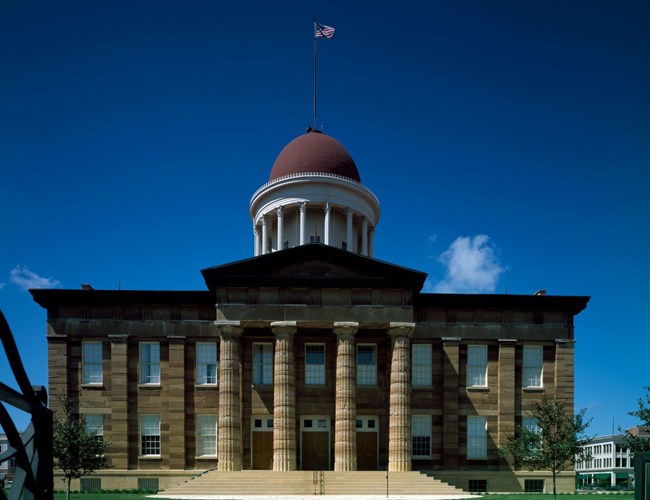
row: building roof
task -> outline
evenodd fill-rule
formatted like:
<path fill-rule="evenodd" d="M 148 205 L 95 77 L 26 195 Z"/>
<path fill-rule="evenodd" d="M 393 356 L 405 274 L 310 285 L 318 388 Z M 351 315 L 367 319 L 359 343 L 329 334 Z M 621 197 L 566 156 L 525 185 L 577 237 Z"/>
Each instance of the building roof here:
<path fill-rule="evenodd" d="M 306 134 L 299 136 L 286 145 L 276 159 L 269 177 L 269 182 L 290 175 L 309 173 L 323 173 L 341 176 L 359 182 L 361 179 L 355 161 L 343 146 L 333 138 L 315 130 L 309 130 Z"/>

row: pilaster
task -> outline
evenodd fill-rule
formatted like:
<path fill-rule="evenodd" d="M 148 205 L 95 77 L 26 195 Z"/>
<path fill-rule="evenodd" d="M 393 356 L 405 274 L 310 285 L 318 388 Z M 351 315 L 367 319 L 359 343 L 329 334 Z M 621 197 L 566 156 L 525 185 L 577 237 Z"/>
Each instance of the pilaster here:
<path fill-rule="evenodd" d="M 516 339 L 499 339 L 498 370 L 498 446 L 502 446 L 506 444 L 509 435 L 513 435 L 515 431 L 515 411 L 516 407 L 515 392 L 515 351 Z"/>
<path fill-rule="evenodd" d="M 306 242 L 306 227 L 307 203 L 302 201 L 299 205 L 299 214 L 300 236 L 300 245 L 304 245 Z"/>
<path fill-rule="evenodd" d="M 128 423 L 129 419 L 128 402 L 128 335 L 108 335 L 111 343 L 111 363 L 110 372 L 111 376 L 110 397 L 111 402 L 110 435 L 116 438 L 123 437 L 122 439 L 111 439 L 110 452 L 112 459 L 111 466 L 116 469 L 128 469 L 129 461 L 128 456 L 129 428 Z"/>
<path fill-rule="evenodd" d="M 454 337 L 447 337 L 442 339 L 444 356 L 443 379 L 443 454 L 442 459 L 444 470 L 453 470 L 458 469 L 459 443 L 459 350 L 460 338 Z"/>
<path fill-rule="evenodd" d="M 168 336 L 169 356 L 168 385 L 166 392 L 169 398 L 168 401 L 169 441 L 169 465 L 170 469 L 185 469 L 185 464 L 185 361 L 185 337 L 179 336 Z"/>
<path fill-rule="evenodd" d="M 239 347 L 242 330 L 239 321 L 216 321 L 215 325 L 220 336 L 219 390 L 218 446 L 218 471 L 231 471 L 242 470 L 241 414 L 240 371 Z"/>
<path fill-rule="evenodd" d="M 336 382 L 335 411 L 335 445 L 334 454 L 335 458 L 334 471 L 357 471 L 356 422 L 356 364 L 354 335 L 358 332 L 359 322 L 334 322 L 334 332 L 337 337 Z"/>
<path fill-rule="evenodd" d="M 271 328 L 275 336 L 274 375 L 274 414 L 273 437 L 273 471 L 291 471 L 296 470 L 297 445 L 296 440 L 295 387 L 295 373 L 293 349 L 293 338 L 297 330 L 296 321 L 279 321 L 271 323 Z"/>
<path fill-rule="evenodd" d="M 388 333 L 391 338 L 391 349 L 390 391 L 388 467 L 389 471 L 411 471 L 411 424 L 410 401 L 411 386 L 410 381 L 410 336 L 415 327 L 415 323 L 390 323 Z"/>
<path fill-rule="evenodd" d="M 575 341 L 566 339 L 556 339 L 555 344 L 554 381 L 555 383 L 554 392 L 555 398 L 562 399 L 573 409 L 574 395 L 574 353 Z"/>
<path fill-rule="evenodd" d="M 283 207 L 279 207 L 277 210 L 277 250 L 283 249 L 284 238 L 283 233 L 284 226 L 283 221 Z"/>

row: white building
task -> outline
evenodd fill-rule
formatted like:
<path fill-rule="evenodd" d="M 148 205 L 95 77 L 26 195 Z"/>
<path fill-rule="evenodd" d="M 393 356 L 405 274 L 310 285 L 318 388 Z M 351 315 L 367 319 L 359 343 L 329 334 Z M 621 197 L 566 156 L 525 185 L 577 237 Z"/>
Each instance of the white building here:
<path fill-rule="evenodd" d="M 590 453 L 590 459 L 577 462 L 575 467 L 577 475 L 578 489 L 600 488 L 605 489 L 632 489 L 634 475 L 633 454 L 625 445 L 624 435 L 609 435 L 595 438 L 585 447 Z"/>

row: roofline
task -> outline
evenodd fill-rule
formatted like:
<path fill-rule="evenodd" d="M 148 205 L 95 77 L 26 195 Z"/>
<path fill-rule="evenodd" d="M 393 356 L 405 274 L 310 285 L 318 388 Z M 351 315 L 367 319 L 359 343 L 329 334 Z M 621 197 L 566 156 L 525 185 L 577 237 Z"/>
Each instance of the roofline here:
<path fill-rule="evenodd" d="M 183 305 L 206 304 L 213 304 L 213 297 L 209 291 L 183 291 L 131 290 L 91 290 L 69 289 L 29 289 L 34 301 L 44 308 L 69 304 L 82 305 L 111 304 L 176 304 Z"/>
<path fill-rule="evenodd" d="M 421 307 L 462 307 L 488 309 L 493 308 L 545 310 L 566 310 L 576 315 L 586 308 L 591 296 L 585 296 L 526 295 L 506 294 L 451 294 L 421 293 L 416 299 L 416 306 Z"/>

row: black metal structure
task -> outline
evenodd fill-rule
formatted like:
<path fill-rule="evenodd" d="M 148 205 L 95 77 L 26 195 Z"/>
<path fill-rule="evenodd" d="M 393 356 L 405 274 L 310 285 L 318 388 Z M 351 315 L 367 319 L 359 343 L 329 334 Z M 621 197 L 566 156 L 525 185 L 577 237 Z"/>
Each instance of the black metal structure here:
<path fill-rule="evenodd" d="M 15 379 L 21 392 L 19 392 L 0 381 L 0 423 L 7 437 L 9 448 L 0 455 L 0 462 L 14 458 L 16 465 L 12 486 L 8 496 L 0 488 L 0 500 L 17 500 L 21 498 L 27 500 L 53 500 L 53 460 L 52 445 L 53 419 L 52 412 L 47 406 L 47 392 L 43 386 L 32 386 L 26 373 L 10 328 L 2 311 L 0 311 L 0 339 Z M 30 424 L 22 434 L 17 429 L 4 404 L 10 405 L 31 415 Z"/>

